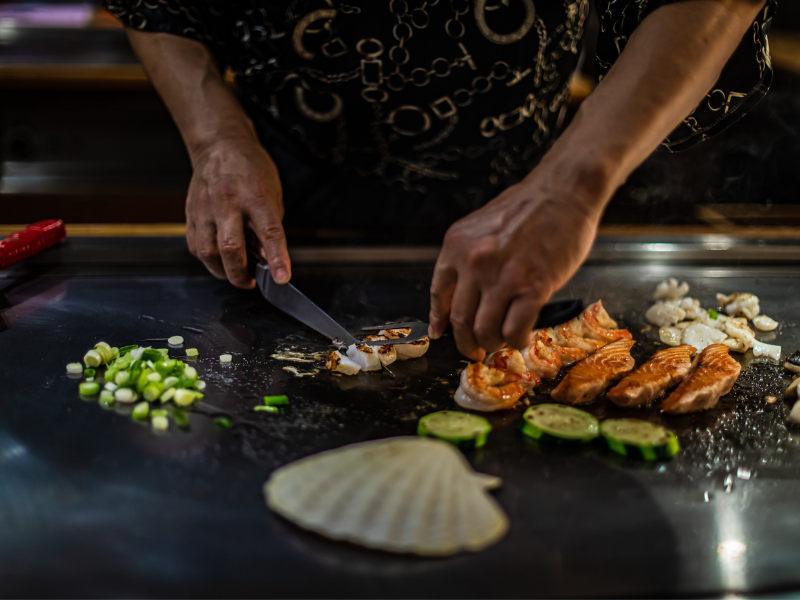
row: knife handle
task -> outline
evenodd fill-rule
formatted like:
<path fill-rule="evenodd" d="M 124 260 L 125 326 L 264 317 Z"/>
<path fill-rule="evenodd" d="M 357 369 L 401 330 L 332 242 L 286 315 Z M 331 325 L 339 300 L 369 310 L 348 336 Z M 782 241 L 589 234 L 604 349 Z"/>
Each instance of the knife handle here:
<path fill-rule="evenodd" d="M 44 250 L 65 239 L 66 235 L 66 230 L 62 220 L 47 220 L 35 223 L 18 232 L 12 234 L 0 241 L 0 270 Z"/>

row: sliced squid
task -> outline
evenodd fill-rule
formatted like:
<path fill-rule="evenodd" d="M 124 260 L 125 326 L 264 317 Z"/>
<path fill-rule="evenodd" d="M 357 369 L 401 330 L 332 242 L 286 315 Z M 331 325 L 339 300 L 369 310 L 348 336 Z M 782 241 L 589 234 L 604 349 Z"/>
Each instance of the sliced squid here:
<path fill-rule="evenodd" d="M 391 364 L 397 360 L 397 353 L 394 345 L 381 345 L 379 346 L 370 346 L 377 354 L 380 361 L 384 366 Z M 365 341 L 381 341 L 389 339 L 385 336 L 381 335 L 370 335 L 365 337 Z"/>
<path fill-rule="evenodd" d="M 686 318 L 686 312 L 676 304 L 672 302 L 658 302 L 650 307 L 645 314 L 646 319 L 651 323 L 660 327 L 669 326 L 676 324 Z"/>
<path fill-rule="evenodd" d="M 351 359 L 337 351 L 332 351 L 326 358 L 325 366 L 328 371 L 342 373 L 348 375 L 356 375 L 361 369 L 360 365 L 353 361 Z"/>
<path fill-rule="evenodd" d="M 744 317 L 748 319 L 753 319 L 759 315 L 760 310 L 759 299 L 754 294 L 737 292 L 727 296 L 723 294 L 716 294 L 717 301 L 724 311 L 728 316 Z"/>
<path fill-rule="evenodd" d="M 353 344 L 347 348 L 347 356 L 354 362 L 359 365 L 363 371 L 373 371 L 381 369 L 381 362 L 373 348 L 364 344 L 357 345 Z"/>
<path fill-rule="evenodd" d="M 694 323 L 685 329 L 682 340 L 684 344 L 690 344 L 699 352 L 703 350 L 709 345 L 721 343 L 727 336 L 724 332 L 707 326 L 700 323 Z"/>
<path fill-rule="evenodd" d="M 406 360 L 421 357 L 427 352 L 430 344 L 430 339 L 426 337 L 414 342 L 403 344 L 396 344 L 395 348 L 398 360 Z M 398 329 L 380 330 L 379 335 L 384 336 L 388 339 L 399 339 L 408 336 L 411 330 L 407 328 L 402 328 Z"/>
<path fill-rule="evenodd" d="M 682 282 L 679 286 L 677 279 L 673 278 L 670 278 L 659 283 L 653 295 L 653 300 L 676 300 L 681 298 L 689 292 L 689 284 L 686 282 Z"/>
<path fill-rule="evenodd" d="M 759 315 L 752 319 L 754 326 L 761 331 L 766 331 L 764 332 L 772 331 L 777 328 L 778 322 L 765 315 Z"/>

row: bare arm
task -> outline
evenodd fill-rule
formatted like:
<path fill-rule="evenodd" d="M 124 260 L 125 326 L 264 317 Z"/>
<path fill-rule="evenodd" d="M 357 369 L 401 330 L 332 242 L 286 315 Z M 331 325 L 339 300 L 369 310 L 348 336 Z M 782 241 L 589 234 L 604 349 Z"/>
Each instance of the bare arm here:
<path fill-rule="evenodd" d="M 281 183 L 274 163 L 260 144 L 252 124 L 221 75 L 210 52 L 199 42 L 164 33 L 149 33 L 126 29 L 128 36 L 151 81 L 167 106 L 184 139 L 193 167 L 193 175 L 187 198 L 187 241 L 190 251 L 204 262 L 210 272 L 222 280 L 226 278 L 239 287 L 252 288 L 255 281 L 247 274 L 244 230 L 247 226 L 255 232 L 263 247 L 273 276 L 280 283 L 288 282 L 292 271 L 281 222 L 283 215 Z"/>
<path fill-rule="evenodd" d="M 541 163 L 520 183 L 511 187 L 484 207 L 454 224 L 447 233 L 435 270 L 431 290 L 430 336 L 436 338 L 451 324 L 459 351 L 476 360 L 506 343 L 518 349 L 526 345 L 540 307 L 575 274 L 592 246 L 602 212 L 616 190 L 674 128 L 694 109 L 713 86 L 725 64 L 764 5 L 766 0 L 685 0 L 658 8 L 635 30 L 621 56 Z"/>

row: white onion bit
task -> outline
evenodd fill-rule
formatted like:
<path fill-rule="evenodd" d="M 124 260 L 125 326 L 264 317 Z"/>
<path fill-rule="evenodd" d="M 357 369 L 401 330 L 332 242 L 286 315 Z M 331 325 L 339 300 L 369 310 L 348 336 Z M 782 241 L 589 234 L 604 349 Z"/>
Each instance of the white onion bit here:
<path fill-rule="evenodd" d="M 232 360 L 232 355 L 228 354 L 222 354 L 224 355 L 220 355 L 220 362 L 223 363 L 230 363 Z"/>
<path fill-rule="evenodd" d="M 167 339 L 169 345 L 177 346 L 183 344 L 184 340 L 185 339 L 181 336 L 173 336 Z"/>
<path fill-rule="evenodd" d="M 72 374 L 79 374 L 83 373 L 83 366 L 79 363 L 71 363 L 66 366 L 67 373 Z"/>

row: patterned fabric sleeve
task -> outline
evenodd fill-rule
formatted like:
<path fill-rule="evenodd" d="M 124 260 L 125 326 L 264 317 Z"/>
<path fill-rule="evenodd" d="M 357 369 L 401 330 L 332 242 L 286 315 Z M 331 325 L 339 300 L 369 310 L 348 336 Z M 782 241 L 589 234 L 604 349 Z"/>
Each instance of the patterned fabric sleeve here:
<path fill-rule="evenodd" d="M 670 152 L 683 150 L 720 132 L 742 117 L 766 95 L 772 81 L 772 72 L 767 35 L 778 0 L 768 0 L 766 7 L 761 12 L 723 70 L 719 79 L 700 104 L 662 143 L 658 149 Z M 623 50 L 628 39 L 639 24 L 656 9 L 676 0 L 599 0 L 600 31 L 596 57 L 599 79 L 603 77 Z"/>
<path fill-rule="evenodd" d="M 221 0 L 206 2 L 193 2 L 189 0 L 102 0 L 103 6 L 126 26 L 137 30 L 175 34 L 201 42 L 214 54 L 221 66 L 229 64 L 227 49 L 231 46 L 227 37 L 236 34 L 236 27 L 229 17 L 231 3 Z"/>

